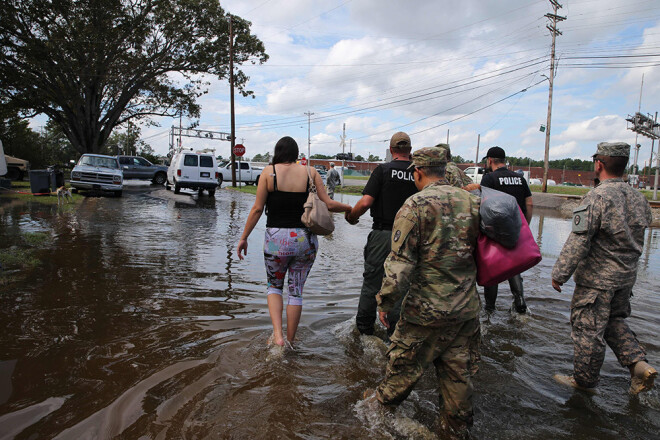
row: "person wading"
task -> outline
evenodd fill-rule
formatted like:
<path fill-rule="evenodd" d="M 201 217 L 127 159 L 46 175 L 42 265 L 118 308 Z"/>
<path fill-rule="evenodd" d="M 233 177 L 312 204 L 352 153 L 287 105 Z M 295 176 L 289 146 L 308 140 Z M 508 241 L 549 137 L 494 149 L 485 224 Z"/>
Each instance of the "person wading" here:
<path fill-rule="evenodd" d="M 364 250 L 364 264 L 363 281 L 356 319 L 357 328 L 361 334 L 370 335 L 374 334 L 374 325 L 377 315 L 377 306 L 375 297 L 379 290 L 383 279 L 383 264 L 390 251 L 392 228 L 395 216 L 406 199 L 417 191 L 412 173 L 408 168 L 410 164 L 411 141 L 408 135 L 402 132 L 397 132 L 391 138 L 390 142 L 391 162 L 377 166 L 372 173 L 362 193 L 363 197 L 357 202 L 351 211 L 345 215 L 347 221 L 352 224 L 356 224 L 358 220 L 369 208 L 373 221 L 372 230 L 369 234 Z M 396 323 L 398 314 L 397 307 L 389 318 L 391 322 Z"/>
<path fill-rule="evenodd" d="M 480 332 L 479 314 L 480 302 L 476 287 L 476 264 L 473 256 L 479 232 L 479 198 L 466 191 L 449 185 L 445 177 L 446 155 L 444 149 L 431 147 L 418 150 L 413 155 L 415 185 L 420 191 L 406 200 L 396 216 L 391 241 L 391 252 L 384 264 L 385 274 L 380 292 L 377 296 L 379 318 L 386 327 L 393 326 L 386 316 L 403 297 L 400 319 L 396 325 L 387 354 L 389 359 L 385 377 L 375 391 L 375 399 L 386 405 L 396 405 L 406 399 L 425 370 L 432 362 L 435 367 L 443 404 L 443 425 L 445 433 L 462 439 L 469 435 L 468 429 L 473 423 L 472 395 L 473 389 L 471 378 L 476 373 L 479 356 Z"/>
<path fill-rule="evenodd" d="M 265 239 L 263 250 L 267 276 L 267 302 L 274 332 L 269 342 L 282 346 L 285 344 L 282 325 L 283 297 L 284 278 L 288 273 L 287 340 L 293 344 L 301 315 L 303 287 L 317 255 L 318 239 L 302 224 L 301 219 L 310 188 L 309 177 L 313 180 L 320 200 L 327 204 L 329 210 L 335 212 L 349 212 L 352 206 L 331 200 L 326 193 L 321 178 L 316 169 L 296 164 L 299 152 L 297 142 L 289 136 L 280 139 L 275 146 L 272 165 L 265 167 L 259 180 L 255 202 L 248 216 L 243 233 L 237 245 L 237 254 L 241 261 L 247 253 L 248 238 L 261 216 L 265 206 L 267 217 Z"/>
<path fill-rule="evenodd" d="M 579 389 L 592 391 L 599 381 L 599 373 L 605 357 L 606 345 L 610 346 L 622 366 L 629 369 L 631 376 L 630 393 L 634 394 L 651 389 L 658 372 L 646 362 L 646 353 L 625 320 L 631 313 L 630 299 L 636 279 L 638 261 L 643 249 L 645 229 L 650 225 L 652 218 L 651 208 L 645 197 L 622 179 L 629 158 L 630 146 L 625 143 L 609 143 L 601 142 L 593 156 L 595 174 L 600 183 L 583 198 L 579 207 L 574 210 L 572 230 L 552 270 L 552 287 L 561 293 L 561 286 L 574 274 L 575 287 L 571 305 L 571 335 L 574 346 L 574 368 L 572 376 L 555 375 L 555 380 Z"/>
<path fill-rule="evenodd" d="M 526 180 L 523 176 L 507 169 L 505 162 L 505 151 L 501 148 L 496 146 L 489 149 L 486 156 L 486 167 L 490 172 L 484 175 L 480 185 L 506 193 L 515 197 L 518 204 L 528 224 L 531 222 L 533 209 L 532 195 Z M 510 288 L 514 301 L 513 305 L 516 311 L 521 314 L 526 312 L 527 308 L 523 292 L 522 275 L 518 274 L 508 280 Z M 484 287 L 485 307 L 486 311 L 491 312 L 495 310 L 495 304 L 498 293 L 498 284 Z"/>

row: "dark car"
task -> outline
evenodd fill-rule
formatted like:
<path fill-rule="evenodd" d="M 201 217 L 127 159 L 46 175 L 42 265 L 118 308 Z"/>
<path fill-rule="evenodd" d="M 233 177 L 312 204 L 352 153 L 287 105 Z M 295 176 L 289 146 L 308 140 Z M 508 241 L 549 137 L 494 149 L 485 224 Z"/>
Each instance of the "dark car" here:
<path fill-rule="evenodd" d="M 167 174 L 168 166 L 156 165 L 141 157 L 137 156 L 117 156 L 117 157 L 123 173 L 124 180 L 132 179 L 135 180 L 151 180 L 153 184 L 162 185 L 167 181 Z"/>

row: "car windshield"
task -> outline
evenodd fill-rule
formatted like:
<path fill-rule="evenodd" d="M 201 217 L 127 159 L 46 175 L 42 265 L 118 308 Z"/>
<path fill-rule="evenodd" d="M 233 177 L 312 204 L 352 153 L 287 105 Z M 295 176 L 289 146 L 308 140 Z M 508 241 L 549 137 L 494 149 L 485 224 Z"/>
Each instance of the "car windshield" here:
<path fill-rule="evenodd" d="M 118 164 L 116 159 L 108 157 L 90 156 L 82 156 L 79 162 L 79 165 L 84 165 L 114 169 L 118 169 Z"/>

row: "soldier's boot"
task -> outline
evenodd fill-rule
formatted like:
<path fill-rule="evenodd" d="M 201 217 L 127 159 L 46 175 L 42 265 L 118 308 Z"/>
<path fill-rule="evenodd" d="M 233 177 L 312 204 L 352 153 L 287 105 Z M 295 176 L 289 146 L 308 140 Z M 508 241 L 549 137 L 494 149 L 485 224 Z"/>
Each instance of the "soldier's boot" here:
<path fill-rule="evenodd" d="M 630 394 L 638 394 L 642 392 L 648 391 L 653 388 L 655 378 L 658 376 L 658 372 L 645 361 L 640 361 L 630 367 L 631 373 L 631 377 Z"/>
<path fill-rule="evenodd" d="M 513 305 L 515 309 L 518 313 L 523 314 L 527 311 L 527 308 L 523 293 L 522 278 L 518 275 L 509 280 L 510 287 L 514 300 Z"/>
<path fill-rule="evenodd" d="M 441 438 L 453 440 L 468 440 L 473 438 L 470 433 L 468 425 L 463 421 L 455 417 L 444 414 L 441 418 L 440 422 L 441 432 Z"/>
<path fill-rule="evenodd" d="M 552 377 L 560 384 L 569 386 L 582 391 L 586 392 L 590 394 L 596 394 L 597 390 L 594 388 L 589 388 L 581 386 L 577 383 L 572 375 L 564 375 L 556 374 Z"/>
<path fill-rule="evenodd" d="M 493 312 L 495 309 L 495 304 L 498 292 L 498 285 L 484 287 L 485 311 L 489 313 Z"/>

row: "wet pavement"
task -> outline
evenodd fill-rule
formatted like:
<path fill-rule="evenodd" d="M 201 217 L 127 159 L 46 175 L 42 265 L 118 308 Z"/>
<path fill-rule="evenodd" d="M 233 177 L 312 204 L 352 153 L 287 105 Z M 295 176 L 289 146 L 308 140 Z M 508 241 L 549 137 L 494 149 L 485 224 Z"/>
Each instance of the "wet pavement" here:
<path fill-rule="evenodd" d="M 88 197 L 73 209 L 15 203 L 0 206 L 0 249 L 12 243 L 21 232 L 44 232 L 51 237 L 36 254 L 44 262 L 33 270 L 12 274 L 12 281 L 0 286 L 0 439 L 177 438 L 436 438 L 438 401 L 433 370 L 428 370 L 409 399 L 391 415 L 361 400 L 364 389 L 375 387 L 384 372 L 386 346 L 378 337 L 358 337 L 353 321 L 361 284 L 362 251 L 371 223 L 366 215 L 357 226 L 349 226 L 338 214 L 336 233 L 319 239 L 320 251 L 306 286 L 302 319 L 295 351 L 281 351 L 265 346 L 271 329 L 266 304 L 262 249 L 265 218 L 261 220 L 249 239 L 248 258 L 239 262 L 234 248 L 255 197 L 221 188 L 215 196 L 179 195 L 147 185 L 132 185 L 125 189 L 123 197 Z M 657 389 L 640 396 L 628 396 L 629 376 L 608 350 L 597 396 L 578 394 L 552 381 L 555 372 L 570 372 L 572 363 L 569 316 L 572 281 L 559 294 L 550 287 L 550 270 L 570 230 L 570 222 L 550 212 L 536 212 L 531 227 L 545 259 L 523 275 L 530 313 L 524 316 L 509 313 L 511 298 L 507 283 L 501 285 L 495 314 L 482 317 L 483 344 L 481 369 L 475 379 L 475 439 L 656 439 L 660 428 L 660 396 Z M 646 348 L 651 364 L 660 365 L 659 329 L 660 229 L 648 230 L 629 322 Z M 343 196 L 345 202 L 354 204 L 358 197 Z"/>

